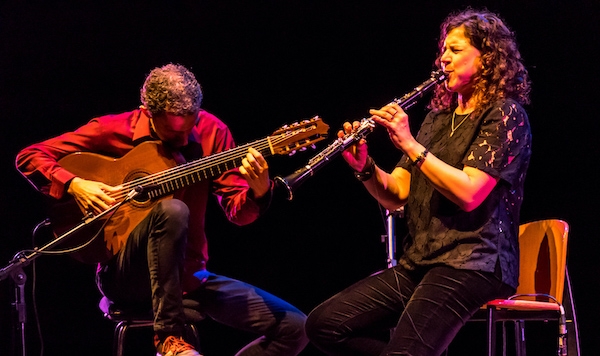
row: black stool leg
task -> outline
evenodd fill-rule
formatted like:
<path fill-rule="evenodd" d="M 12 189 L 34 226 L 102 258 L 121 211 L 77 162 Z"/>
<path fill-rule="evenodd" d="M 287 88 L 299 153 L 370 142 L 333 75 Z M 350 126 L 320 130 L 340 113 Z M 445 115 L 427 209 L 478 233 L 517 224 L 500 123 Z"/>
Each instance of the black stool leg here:
<path fill-rule="evenodd" d="M 487 356 L 495 356 L 496 348 L 496 321 L 495 308 L 488 305 L 487 312 L 488 312 L 487 319 L 487 328 L 486 326 L 487 332 Z"/>

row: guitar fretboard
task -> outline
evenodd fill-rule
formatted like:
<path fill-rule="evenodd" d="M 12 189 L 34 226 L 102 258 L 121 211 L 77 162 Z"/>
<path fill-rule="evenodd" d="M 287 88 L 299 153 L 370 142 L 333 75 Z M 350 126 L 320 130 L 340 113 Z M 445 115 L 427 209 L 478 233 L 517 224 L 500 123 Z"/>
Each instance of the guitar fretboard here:
<path fill-rule="evenodd" d="M 133 180 L 123 185 L 123 190 L 127 191 L 138 187 L 142 187 L 144 192 L 148 197 L 153 199 L 168 195 L 178 190 L 197 183 L 217 177 L 223 173 L 234 168 L 241 167 L 243 158 L 246 156 L 249 147 L 253 147 L 259 151 L 265 158 L 271 155 L 269 138 L 265 138 L 215 154 L 179 165 L 169 169 Z"/>

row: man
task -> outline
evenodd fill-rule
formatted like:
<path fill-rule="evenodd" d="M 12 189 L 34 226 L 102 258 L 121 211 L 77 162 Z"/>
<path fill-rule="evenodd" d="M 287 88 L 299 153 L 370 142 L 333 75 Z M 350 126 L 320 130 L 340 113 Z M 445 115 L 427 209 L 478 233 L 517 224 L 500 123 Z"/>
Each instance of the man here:
<path fill-rule="evenodd" d="M 241 350 L 237 355 L 297 355 L 307 344 L 304 328 L 305 315 L 295 307 L 268 293 L 245 283 L 208 272 L 205 266 L 208 260 L 207 243 L 204 228 L 206 204 L 210 193 L 214 194 L 229 220 L 239 225 L 251 224 L 269 206 L 273 186 L 268 173 L 268 164 L 257 150 L 250 148 L 238 169 L 231 169 L 212 179 L 205 180 L 176 191 L 172 199 L 163 199 L 135 226 L 116 254 L 98 265 L 97 284 L 107 298 L 120 305 L 133 307 L 144 305 L 153 310 L 154 318 L 155 343 L 158 355 L 199 356 L 193 347 L 182 339 L 184 320 L 182 298 L 191 298 L 197 301 L 199 312 L 217 321 L 261 336 Z M 102 212 L 118 202 L 113 195 L 123 187 L 109 185 L 104 182 L 84 179 L 61 166 L 60 159 L 74 152 L 91 152 L 113 157 L 123 157 L 142 143 L 159 140 L 178 163 L 208 156 L 235 147 L 234 141 L 227 126 L 213 115 L 201 109 L 202 91 L 193 74 L 181 65 L 168 64 L 150 72 L 141 90 L 141 105 L 138 109 L 120 114 L 98 117 L 76 130 L 25 148 L 17 156 L 17 168 L 41 192 L 57 199 L 70 194 L 83 211 Z"/>

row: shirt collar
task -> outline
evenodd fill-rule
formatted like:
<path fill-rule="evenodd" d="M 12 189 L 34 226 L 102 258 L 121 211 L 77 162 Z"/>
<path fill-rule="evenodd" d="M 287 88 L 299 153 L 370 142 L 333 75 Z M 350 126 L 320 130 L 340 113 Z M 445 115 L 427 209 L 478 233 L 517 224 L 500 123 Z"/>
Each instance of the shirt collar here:
<path fill-rule="evenodd" d="M 136 112 L 137 120 L 133 121 L 135 126 L 133 128 L 133 141 L 135 145 L 136 145 L 142 142 L 153 140 L 157 140 L 159 138 L 153 136 L 153 132 L 151 128 L 150 122 L 150 118 L 144 114 L 143 110 L 137 109 L 137 114 Z"/>

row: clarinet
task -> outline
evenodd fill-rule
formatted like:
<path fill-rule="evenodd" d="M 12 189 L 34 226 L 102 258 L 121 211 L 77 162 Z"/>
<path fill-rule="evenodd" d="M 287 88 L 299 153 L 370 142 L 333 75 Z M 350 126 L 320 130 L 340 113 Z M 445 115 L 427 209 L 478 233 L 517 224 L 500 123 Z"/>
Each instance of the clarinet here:
<path fill-rule="evenodd" d="M 375 126 L 375 122 L 369 118 L 364 118 L 360 121 L 360 125 L 350 133 L 342 137 L 337 139 L 310 159 L 305 166 L 297 170 L 293 173 L 285 177 L 276 176 L 274 179 L 277 185 L 282 186 L 287 190 L 289 200 L 293 200 L 293 191 L 308 178 L 313 176 L 316 172 L 350 146 L 362 139 L 372 132 Z M 435 85 L 440 83 L 447 79 L 447 75 L 442 70 L 432 72 L 430 78 L 425 81 L 411 91 L 400 98 L 395 98 L 392 102 L 398 104 L 404 111 L 416 104 L 418 100 L 433 89 Z"/>

